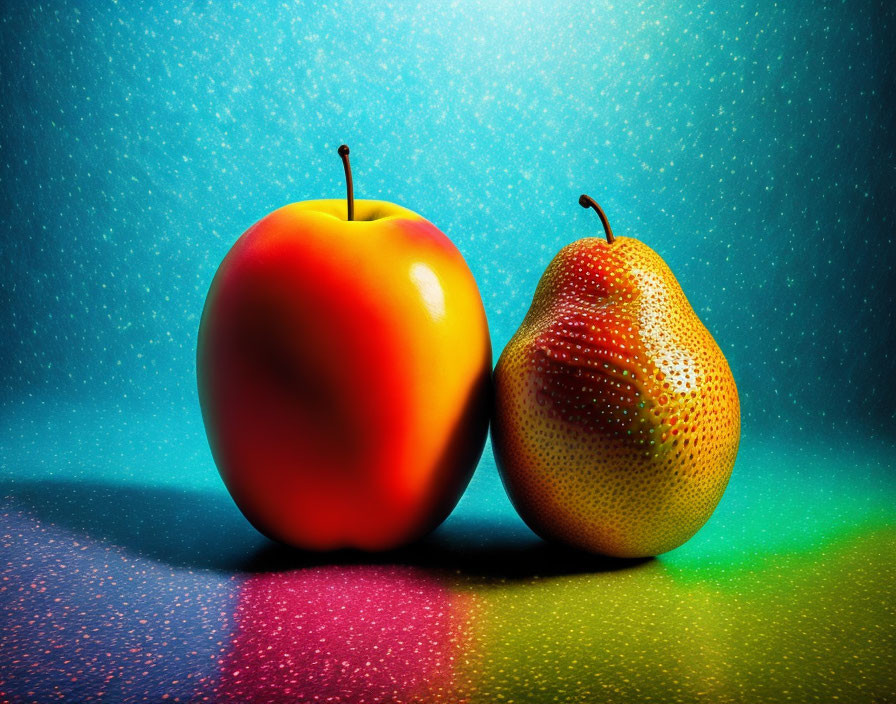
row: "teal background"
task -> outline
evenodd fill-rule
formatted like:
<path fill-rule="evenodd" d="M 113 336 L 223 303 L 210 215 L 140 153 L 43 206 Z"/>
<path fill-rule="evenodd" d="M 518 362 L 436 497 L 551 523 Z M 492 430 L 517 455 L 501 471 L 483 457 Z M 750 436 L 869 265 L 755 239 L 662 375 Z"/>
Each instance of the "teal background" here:
<path fill-rule="evenodd" d="M 343 175 L 334 149 L 344 140 L 352 147 L 357 195 L 394 201 L 421 213 L 449 235 L 465 255 L 482 290 L 497 355 L 520 323 L 541 272 L 561 245 L 599 231 L 599 223 L 575 202 L 586 191 L 603 205 L 617 234 L 640 237 L 663 256 L 732 364 L 742 397 L 745 433 L 823 439 L 832 434 L 893 437 L 894 179 L 892 8 L 886 3 L 695 5 L 684 11 L 676 3 L 290 4 L 60 3 L 6 8 L 2 21 L 2 279 L 0 388 L 5 415 L 31 397 L 149 406 L 195 417 L 194 354 L 199 312 L 215 269 L 237 236 L 266 213 L 288 202 L 343 194 Z"/>
<path fill-rule="evenodd" d="M 402 605 L 446 598 L 463 618 L 442 625 L 466 650 L 445 701 L 602 701 L 732 701 L 884 701 L 895 691 L 896 357 L 894 350 L 896 167 L 892 126 L 896 8 L 885 2 L 754 3 L 353 3 L 59 2 L 4 6 L 0 17 L 0 624 L 0 700 L 103 701 L 276 701 L 293 677 L 333 677 L 312 687 L 355 702 L 366 682 L 338 670 L 357 655 L 352 646 L 282 670 L 282 656 L 252 664 L 256 679 L 233 681 L 242 657 L 271 626 L 258 603 L 283 604 L 312 621 L 322 615 L 293 595 L 332 580 L 345 595 L 374 594 L 385 615 L 359 618 L 373 628 L 413 629 L 421 614 Z M 616 234 L 641 238 L 665 259 L 732 366 L 742 403 L 743 441 L 730 486 L 711 521 L 686 545 L 653 561 L 621 567 L 544 545 L 522 524 L 505 497 L 489 448 L 456 511 L 433 537 L 404 551 L 378 556 L 309 556 L 276 549 L 249 526 L 227 496 L 208 451 L 195 391 L 196 336 L 203 302 L 216 268 L 237 237 L 266 213 L 289 202 L 344 195 L 343 173 L 335 148 L 350 143 L 357 197 L 390 200 L 426 216 L 458 245 L 481 287 L 496 358 L 522 320 L 539 277 L 558 248 L 601 231 L 597 217 L 576 204 L 583 191 L 603 204 Z M 441 662 L 443 642 L 431 637 L 418 665 Z M 297 631 L 283 636 L 299 653 L 321 646 Z M 379 670 L 409 683 L 413 678 L 383 661 Z"/>

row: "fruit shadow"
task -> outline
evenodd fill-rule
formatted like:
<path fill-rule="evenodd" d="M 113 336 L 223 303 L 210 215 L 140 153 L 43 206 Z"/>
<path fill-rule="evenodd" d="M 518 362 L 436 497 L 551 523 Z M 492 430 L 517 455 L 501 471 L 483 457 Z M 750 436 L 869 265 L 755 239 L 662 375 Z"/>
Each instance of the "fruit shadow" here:
<path fill-rule="evenodd" d="M 453 515 L 430 536 L 400 549 L 379 553 L 348 550 L 317 552 L 298 550 L 267 540 L 253 529 L 226 494 L 169 488 L 64 481 L 0 482 L 0 515 L 16 510 L 37 518 L 45 529 L 51 526 L 68 534 L 73 540 L 85 539 L 116 546 L 134 555 L 179 568 L 230 573 L 264 573 L 331 565 L 405 565 L 440 573 L 492 581 L 615 571 L 635 568 L 652 560 L 624 560 L 600 557 L 544 542 L 519 522 L 486 517 Z"/>

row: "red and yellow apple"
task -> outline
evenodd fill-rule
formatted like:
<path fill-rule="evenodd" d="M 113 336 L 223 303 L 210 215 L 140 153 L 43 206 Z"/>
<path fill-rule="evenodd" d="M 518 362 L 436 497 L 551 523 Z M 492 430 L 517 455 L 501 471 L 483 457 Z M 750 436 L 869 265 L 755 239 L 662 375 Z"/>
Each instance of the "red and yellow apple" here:
<path fill-rule="evenodd" d="M 197 357 L 199 399 L 213 457 L 233 500 L 252 524 L 268 537 L 297 547 L 322 550 L 349 547 L 371 550 L 389 549 L 414 540 L 436 527 L 456 505 L 481 455 L 487 431 L 490 400 L 491 349 L 486 318 L 477 285 L 459 250 L 433 224 L 411 211 L 391 203 L 353 198 L 346 148 L 341 148 L 349 189 L 349 199 L 308 201 L 280 207 L 249 228 L 226 255 L 211 284 L 200 324 Z"/>

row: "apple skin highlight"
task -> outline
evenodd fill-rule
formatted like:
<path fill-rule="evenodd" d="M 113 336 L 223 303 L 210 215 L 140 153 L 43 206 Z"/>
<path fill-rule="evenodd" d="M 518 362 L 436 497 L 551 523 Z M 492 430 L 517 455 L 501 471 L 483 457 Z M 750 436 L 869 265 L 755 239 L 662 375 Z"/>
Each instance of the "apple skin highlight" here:
<path fill-rule="evenodd" d="M 459 250 L 434 225 L 411 211 L 383 201 L 354 200 L 355 220 L 348 221 L 346 200 L 319 200 L 292 204 L 276 210 L 246 230 L 226 256 L 211 285 L 200 324 L 197 358 L 199 399 L 211 449 L 221 475 L 236 504 L 255 527 L 270 538 L 301 548 L 384 550 L 406 544 L 434 529 L 452 510 L 469 481 L 483 449 L 489 419 L 491 348 L 486 318 L 478 288 Z"/>

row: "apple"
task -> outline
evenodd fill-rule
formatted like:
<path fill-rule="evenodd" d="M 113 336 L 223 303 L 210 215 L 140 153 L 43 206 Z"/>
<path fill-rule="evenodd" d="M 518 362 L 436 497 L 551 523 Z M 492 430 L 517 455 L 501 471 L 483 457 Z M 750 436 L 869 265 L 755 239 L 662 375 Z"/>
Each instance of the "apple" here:
<path fill-rule="evenodd" d="M 460 251 L 434 225 L 412 211 L 384 201 L 354 200 L 347 146 L 339 148 L 346 174 L 347 200 L 309 200 L 277 209 L 247 229 L 226 255 L 211 284 L 200 323 L 197 354 L 199 400 L 212 454 L 230 494 L 247 519 L 265 536 L 296 547 L 318 550 L 349 548 L 383 551 L 412 541 L 436 527 L 456 505 L 480 457 L 487 432 L 490 406 L 491 350 L 487 322 L 477 285 Z"/>

